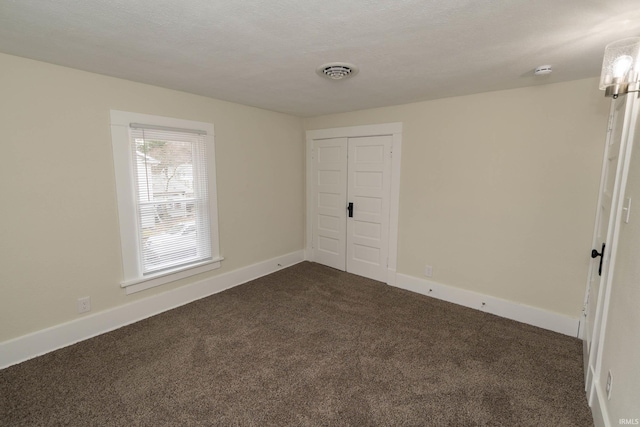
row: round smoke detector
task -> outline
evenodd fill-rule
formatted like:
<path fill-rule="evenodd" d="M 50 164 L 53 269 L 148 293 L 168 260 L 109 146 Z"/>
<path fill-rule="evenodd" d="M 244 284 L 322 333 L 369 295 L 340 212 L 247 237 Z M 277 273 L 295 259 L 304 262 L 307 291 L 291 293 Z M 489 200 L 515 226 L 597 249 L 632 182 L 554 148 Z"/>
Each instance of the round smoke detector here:
<path fill-rule="evenodd" d="M 550 65 L 543 65 L 535 68 L 534 73 L 534 75 L 547 75 L 552 73 L 552 66 Z"/>
<path fill-rule="evenodd" d="M 340 80 L 352 76 L 356 75 L 359 71 L 357 66 L 349 63 L 337 62 L 333 62 L 322 65 L 317 68 L 316 72 L 321 76 L 328 78 L 332 80 Z"/>

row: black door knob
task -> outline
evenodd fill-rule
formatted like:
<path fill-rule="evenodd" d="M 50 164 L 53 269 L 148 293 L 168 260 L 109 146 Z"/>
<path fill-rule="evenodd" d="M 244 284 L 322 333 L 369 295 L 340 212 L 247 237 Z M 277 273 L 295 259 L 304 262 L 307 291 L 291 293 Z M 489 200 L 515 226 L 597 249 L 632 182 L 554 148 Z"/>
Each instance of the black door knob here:
<path fill-rule="evenodd" d="M 599 252 L 595 249 L 592 249 L 591 256 L 591 258 L 595 258 L 599 256 L 600 256 L 599 270 L 598 271 L 600 277 L 602 272 L 603 256 L 605 248 L 605 243 L 602 244 L 601 252 Z"/>

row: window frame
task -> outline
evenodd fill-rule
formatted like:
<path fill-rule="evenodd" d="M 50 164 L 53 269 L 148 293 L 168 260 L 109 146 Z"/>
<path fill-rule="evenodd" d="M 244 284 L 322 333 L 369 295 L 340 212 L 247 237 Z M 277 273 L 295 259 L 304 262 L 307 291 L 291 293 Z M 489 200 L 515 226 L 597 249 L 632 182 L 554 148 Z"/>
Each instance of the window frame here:
<path fill-rule="evenodd" d="M 219 249 L 218 215 L 215 159 L 214 126 L 209 123 L 115 110 L 110 110 L 111 132 L 119 223 L 124 278 L 120 285 L 130 294 L 219 268 L 222 260 Z M 211 237 L 211 259 L 150 274 L 143 275 L 141 265 L 141 248 L 135 186 L 136 184 L 130 145 L 130 126 L 133 122 L 148 125 L 182 129 L 206 130 L 206 162 L 208 182 L 209 226 Z"/>

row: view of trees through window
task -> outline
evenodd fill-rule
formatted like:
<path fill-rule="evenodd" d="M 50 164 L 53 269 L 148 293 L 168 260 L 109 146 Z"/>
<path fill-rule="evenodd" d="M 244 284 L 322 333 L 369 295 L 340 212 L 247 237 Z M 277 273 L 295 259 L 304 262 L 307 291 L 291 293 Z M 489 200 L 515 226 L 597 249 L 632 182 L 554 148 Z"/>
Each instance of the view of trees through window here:
<path fill-rule="evenodd" d="M 193 143 L 189 141 L 181 141 L 135 138 L 136 168 L 143 250 L 144 266 L 147 271 L 162 269 L 197 256 L 197 238 L 193 168 Z"/>

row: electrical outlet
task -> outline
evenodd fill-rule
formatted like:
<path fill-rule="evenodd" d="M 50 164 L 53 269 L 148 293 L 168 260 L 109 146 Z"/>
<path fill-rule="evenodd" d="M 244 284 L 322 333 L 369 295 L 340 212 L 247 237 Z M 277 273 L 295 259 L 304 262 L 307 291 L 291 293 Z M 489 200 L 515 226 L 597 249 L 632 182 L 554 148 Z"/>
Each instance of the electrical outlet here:
<path fill-rule="evenodd" d="M 611 371 L 609 369 L 607 378 L 606 389 L 607 399 L 610 400 L 611 396 L 612 386 L 612 382 L 613 380 Z"/>
<path fill-rule="evenodd" d="M 433 273 L 433 267 L 429 265 L 426 265 L 425 268 L 424 275 L 427 277 L 432 277 Z"/>
<path fill-rule="evenodd" d="M 90 297 L 82 297 L 84 298 L 79 298 L 77 302 L 77 307 L 78 313 L 83 313 L 87 312 L 91 310 L 91 304 Z"/>

